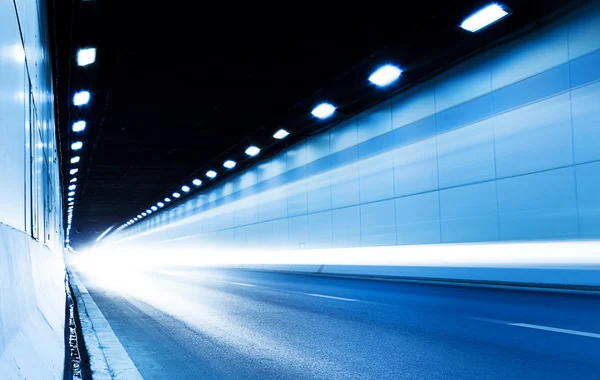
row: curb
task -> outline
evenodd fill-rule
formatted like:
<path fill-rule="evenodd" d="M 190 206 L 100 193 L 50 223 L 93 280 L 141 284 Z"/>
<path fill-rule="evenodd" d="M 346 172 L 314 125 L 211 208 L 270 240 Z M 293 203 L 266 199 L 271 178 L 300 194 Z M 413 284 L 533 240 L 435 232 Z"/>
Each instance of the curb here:
<path fill-rule="evenodd" d="M 89 293 L 87 289 L 75 274 L 67 269 L 75 300 L 76 300 L 84 343 L 88 354 L 90 367 L 93 380 L 112 380 L 116 379 L 137 380 L 143 378 L 133 363 L 111 328 L 108 322 L 103 315 Z"/>

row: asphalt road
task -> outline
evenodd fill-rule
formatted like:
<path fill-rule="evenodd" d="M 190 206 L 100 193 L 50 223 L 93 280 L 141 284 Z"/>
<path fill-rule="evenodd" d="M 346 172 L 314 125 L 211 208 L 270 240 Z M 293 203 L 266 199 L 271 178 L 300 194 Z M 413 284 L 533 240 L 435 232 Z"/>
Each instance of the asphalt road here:
<path fill-rule="evenodd" d="M 83 273 L 80 277 L 144 379 L 489 379 L 600 379 L 600 297 L 596 296 L 417 284 L 395 283 L 230 270 L 172 270 L 143 274 L 133 277 L 114 275 L 104 282 Z"/>

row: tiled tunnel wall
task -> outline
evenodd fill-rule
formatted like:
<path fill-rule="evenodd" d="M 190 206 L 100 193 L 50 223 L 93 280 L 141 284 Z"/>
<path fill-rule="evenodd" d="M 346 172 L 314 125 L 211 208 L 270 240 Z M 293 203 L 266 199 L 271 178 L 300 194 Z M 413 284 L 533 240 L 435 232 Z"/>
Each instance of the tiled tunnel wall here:
<path fill-rule="evenodd" d="M 106 241 L 151 244 L 176 240 L 202 245 L 244 248 L 284 249 L 563 239 L 600 239 L 600 5 L 594 3 L 524 37 L 483 53 L 429 81 L 376 106 L 326 132 L 302 142 L 275 157 L 260 163 L 219 185 L 200 193 L 129 228 L 108 236 Z"/>

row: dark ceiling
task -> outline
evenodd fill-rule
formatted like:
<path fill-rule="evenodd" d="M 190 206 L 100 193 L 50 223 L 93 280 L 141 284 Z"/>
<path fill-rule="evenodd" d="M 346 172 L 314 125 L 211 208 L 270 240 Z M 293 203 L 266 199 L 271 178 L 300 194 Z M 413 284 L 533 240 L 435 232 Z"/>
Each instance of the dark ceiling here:
<path fill-rule="evenodd" d="M 251 163 L 242 152 L 250 142 L 262 148 L 261 158 L 276 152 L 301 138 L 333 125 L 380 100 L 446 68 L 451 64 L 573 2 L 554 0 L 517 0 L 504 2 L 514 12 L 511 16 L 477 34 L 468 33 L 458 27 L 463 18 L 489 2 L 479 0 L 413 1 L 389 6 L 382 3 L 362 3 L 363 7 L 353 9 L 315 4 L 295 3 L 283 8 L 240 8 L 232 3 L 220 9 L 207 7 L 201 2 L 157 2 L 122 0 L 53 0 L 51 6 L 57 119 L 60 131 L 63 181 L 69 181 L 69 168 L 79 167 L 71 243 L 76 248 L 92 242 L 110 226 L 117 226 L 190 181 L 193 176 L 211 168 L 220 169 L 225 157 L 238 160 L 238 170 Z M 393 62 L 404 70 L 401 80 L 384 90 L 370 86 L 366 78 L 378 65 Z M 338 106 L 335 117 L 324 122 L 311 117 L 310 110 L 323 99 Z M 97 46 L 97 61 L 90 66 L 78 67 L 74 61 L 77 48 Z M 93 96 L 88 106 L 74 107 L 71 103 L 72 93 L 81 89 L 89 90 Z M 82 161 L 77 165 L 69 165 L 71 141 L 83 140 Z M 70 132 L 71 123 L 80 119 L 88 121 L 86 131 L 78 133 Z M 270 137 L 281 126 L 292 132 L 289 138 L 280 141 Z"/>

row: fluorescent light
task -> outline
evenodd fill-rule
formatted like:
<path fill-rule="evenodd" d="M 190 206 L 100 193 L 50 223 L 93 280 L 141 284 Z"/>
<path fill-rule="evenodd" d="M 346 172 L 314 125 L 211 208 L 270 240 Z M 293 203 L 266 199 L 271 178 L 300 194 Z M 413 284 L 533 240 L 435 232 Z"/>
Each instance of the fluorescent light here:
<path fill-rule="evenodd" d="M 167 198 L 164 199 L 164 201 L 168 203 L 169 201 L 170 203 L 171 199 L 167 197 Z"/>
<path fill-rule="evenodd" d="M 392 83 L 397 80 L 400 76 L 402 72 L 399 68 L 393 65 L 387 65 L 382 66 L 378 69 L 372 74 L 369 76 L 368 80 L 374 84 L 381 87 L 386 86 Z"/>
<path fill-rule="evenodd" d="M 282 139 L 288 136 L 290 134 L 285 129 L 281 129 L 276 132 L 275 133 L 273 136 L 275 139 Z"/>
<path fill-rule="evenodd" d="M 72 183 L 77 182 L 77 178 L 73 178 L 69 181 Z"/>
<path fill-rule="evenodd" d="M 96 49 L 94 48 L 87 48 L 83 49 L 80 49 L 77 53 L 77 64 L 80 66 L 85 66 L 95 62 L 96 56 Z"/>
<path fill-rule="evenodd" d="M 330 117 L 335 112 L 336 108 L 332 105 L 328 103 L 321 103 L 312 110 L 312 115 L 318 118 L 323 119 Z"/>
<path fill-rule="evenodd" d="M 190 191 L 190 187 L 189 187 L 185 185 L 181 188 L 184 192 L 188 192 Z"/>
<path fill-rule="evenodd" d="M 66 200 L 71 201 L 73 201 L 75 199 L 70 197 Z"/>
<path fill-rule="evenodd" d="M 75 195 L 75 193 L 76 192 L 72 191 L 68 193 L 68 196 L 71 197 Z"/>
<path fill-rule="evenodd" d="M 72 158 L 71 159 L 70 161 L 72 164 L 80 162 L 80 157 L 78 156 L 76 156 Z"/>
<path fill-rule="evenodd" d="M 468 31 L 473 32 L 477 32 L 507 16 L 509 14 L 503 7 L 498 4 L 491 4 L 476 12 L 467 18 L 461 23 L 460 27 Z"/>
<path fill-rule="evenodd" d="M 140 213 L 144 216 L 146 216 L 148 215 L 144 212 Z"/>
<path fill-rule="evenodd" d="M 228 160 L 223 163 L 223 166 L 229 169 L 231 169 L 235 167 L 236 166 L 236 162 L 232 160 Z"/>
<path fill-rule="evenodd" d="M 83 131 L 86 127 L 86 122 L 84 121 L 78 121 L 74 123 L 72 127 L 73 132 L 78 132 Z"/>
<path fill-rule="evenodd" d="M 151 207 L 152 211 L 157 211 L 158 208 L 155 206 L 153 206 Z"/>
<path fill-rule="evenodd" d="M 71 144 L 71 149 L 74 150 L 80 150 L 82 148 L 83 144 L 81 141 L 78 141 Z"/>
<path fill-rule="evenodd" d="M 246 154 L 250 156 L 256 156 L 260 151 L 260 149 L 258 147 L 254 146 L 249 146 L 245 151 Z"/>
<path fill-rule="evenodd" d="M 164 207 L 164 203 L 163 202 L 159 202 L 157 203 L 158 207 L 162 207 L 160 208 Z"/>
<path fill-rule="evenodd" d="M 152 212 L 153 211 L 149 209 L 147 210 L 146 211 L 147 214 L 151 214 Z"/>
<path fill-rule="evenodd" d="M 208 170 L 210 171 L 206 172 L 206 176 L 210 178 L 214 178 L 218 175 L 217 174 L 215 171 L 211 170 Z"/>
<path fill-rule="evenodd" d="M 78 172 L 78 170 L 76 167 L 75 169 L 72 169 L 68 172 L 72 175 Z"/>
<path fill-rule="evenodd" d="M 81 91 L 77 93 L 76 93 L 73 98 L 73 103 L 75 106 L 79 106 L 84 105 L 88 103 L 90 99 L 90 93 L 87 91 Z"/>
<path fill-rule="evenodd" d="M 174 192 L 173 195 L 174 198 L 179 198 L 180 196 L 180 194 L 176 192 Z"/>
<path fill-rule="evenodd" d="M 75 202 L 71 201 L 67 204 L 70 205 L 74 205 L 74 203 Z"/>
<path fill-rule="evenodd" d="M 76 189 L 76 185 L 74 184 L 72 185 L 71 185 L 67 188 L 70 190 L 74 190 Z"/>
<path fill-rule="evenodd" d="M 142 217 L 142 215 L 140 214 L 137 216 L 140 220 Z"/>
<path fill-rule="evenodd" d="M 200 186 L 202 183 L 203 182 L 199 179 L 195 179 L 191 182 L 196 186 Z"/>

